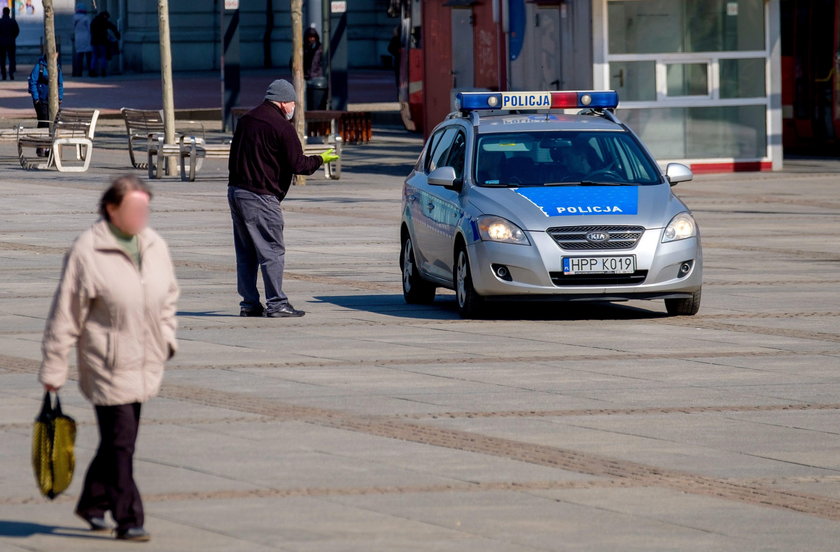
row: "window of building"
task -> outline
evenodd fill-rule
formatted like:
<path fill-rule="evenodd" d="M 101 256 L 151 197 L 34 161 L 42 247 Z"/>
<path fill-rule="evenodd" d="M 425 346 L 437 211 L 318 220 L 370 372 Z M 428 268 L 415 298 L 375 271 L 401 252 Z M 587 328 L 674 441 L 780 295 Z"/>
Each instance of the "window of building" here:
<path fill-rule="evenodd" d="M 769 56 L 765 0 L 602 0 L 604 7 L 606 69 L 603 77 L 620 95 L 619 115 L 638 133 L 659 159 L 703 159 L 712 158 L 763 159 L 767 157 L 767 116 L 769 104 L 766 67 Z"/>
<path fill-rule="evenodd" d="M 687 96 L 709 96 L 708 64 L 703 63 L 668 63 L 666 66 L 667 97 Z"/>
<path fill-rule="evenodd" d="M 609 2 L 608 8 L 609 40 L 609 52 L 616 54 L 640 54 L 681 52 L 685 53 L 764 50 L 764 0 L 623 0 Z"/>

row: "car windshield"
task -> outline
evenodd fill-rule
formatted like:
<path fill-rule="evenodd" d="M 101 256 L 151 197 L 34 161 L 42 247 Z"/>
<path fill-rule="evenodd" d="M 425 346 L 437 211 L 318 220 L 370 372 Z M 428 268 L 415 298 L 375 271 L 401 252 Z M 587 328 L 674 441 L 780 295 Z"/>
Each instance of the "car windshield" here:
<path fill-rule="evenodd" d="M 494 133 L 479 135 L 476 147 L 474 180 L 478 186 L 518 186 L 605 185 L 649 185 L 662 183 L 662 178 L 659 169 L 630 133 L 622 131 L 538 131 L 534 132 Z"/>

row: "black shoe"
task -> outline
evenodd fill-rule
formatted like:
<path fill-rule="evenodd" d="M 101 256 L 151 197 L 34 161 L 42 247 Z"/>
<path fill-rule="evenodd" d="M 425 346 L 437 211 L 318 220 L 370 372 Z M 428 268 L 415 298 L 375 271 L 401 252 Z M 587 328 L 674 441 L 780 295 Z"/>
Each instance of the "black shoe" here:
<path fill-rule="evenodd" d="M 76 515 L 88 523 L 91 531 L 99 532 L 100 531 L 108 531 L 114 528 L 107 523 L 104 517 L 93 517 L 85 515 L 79 512 L 76 512 Z"/>
<path fill-rule="evenodd" d="M 124 540 L 138 542 L 146 542 L 150 540 L 150 534 L 141 527 L 135 528 L 116 530 L 116 540 Z"/>
<path fill-rule="evenodd" d="M 305 311 L 295 309 L 290 303 L 284 304 L 275 311 L 265 313 L 266 317 L 276 318 L 281 317 L 301 317 L 305 315 Z"/>
<path fill-rule="evenodd" d="M 264 313 L 264 309 L 262 307 L 256 308 L 246 308 L 242 307 L 240 311 L 240 317 L 263 317 Z"/>

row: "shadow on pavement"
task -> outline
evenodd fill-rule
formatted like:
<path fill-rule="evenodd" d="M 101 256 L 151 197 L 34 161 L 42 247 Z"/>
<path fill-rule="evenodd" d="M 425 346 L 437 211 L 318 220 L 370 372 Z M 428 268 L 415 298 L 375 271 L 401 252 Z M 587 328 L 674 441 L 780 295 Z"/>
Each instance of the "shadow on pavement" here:
<path fill-rule="evenodd" d="M 6 520 L 0 520 L 0 537 L 10 537 L 25 538 L 40 534 L 51 535 L 63 537 L 76 538 L 101 539 L 106 538 L 111 539 L 112 537 L 108 532 L 93 534 L 89 530 L 73 527 L 65 527 L 46 525 L 22 521 Z"/>
<path fill-rule="evenodd" d="M 190 317 L 234 317 L 238 318 L 240 316 L 236 313 L 215 311 L 178 311 L 175 316 Z"/>
<path fill-rule="evenodd" d="M 411 171 L 413 166 L 412 164 L 371 164 L 369 165 L 365 165 L 362 172 L 377 175 L 398 177 L 405 179 Z M 351 172 L 354 167 L 348 167 Z"/>
<path fill-rule="evenodd" d="M 483 320 L 577 321 L 584 320 L 639 320 L 665 318 L 668 314 L 623 303 L 597 302 L 586 302 L 574 303 L 556 302 L 531 302 L 519 303 L 497 302 L 489 303 Z M 357 295 L 315 296 L 315 300 L 344 308 L 395 317 L 434 320 L 459 319 L 454 295 L 438 295 L 434 303 L 427 305 L 407 305 L 400 294 L 367 294 Z"/>
<path fill-rule="evenodd" d="M 443 319 L 460 319 L 454 307 L 454 302 L 450 302 L 450 308 L 441 308 L 445 303 L 435 303 L 431 305 L 410 305 L 406 304 L 401 294 L 368 294 L 364 295 L 317 296 L 312 299 L 320 302 L 332 304 L 343 308 L 396 317 L 405 318 L 438 320 Z"/>

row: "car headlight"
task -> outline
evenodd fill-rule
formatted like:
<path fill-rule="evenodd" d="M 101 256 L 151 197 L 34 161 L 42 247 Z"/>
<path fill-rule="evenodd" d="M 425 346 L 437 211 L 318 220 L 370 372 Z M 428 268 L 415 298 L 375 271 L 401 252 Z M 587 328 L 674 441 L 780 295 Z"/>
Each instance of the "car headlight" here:
<path fill-rule="evenodd" d="M 663 243 L 691 238 L 697 236 L 697 226 L 695 221 L 689 213 L 684 212 L 675 215 L 665 229 L 662 239 Z"/>
<path fill-rule="evenodd" d="M 477 221 L 480 236 L 482 240 L 516 244 L 531 245 L 524 231 L 511 222 L 503 218 L 496 216 L 480 216 Z"/>

